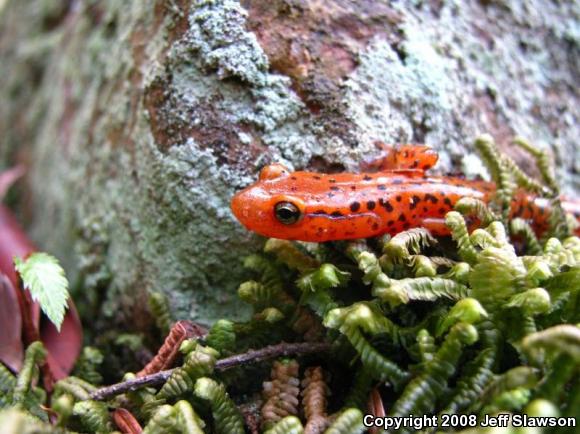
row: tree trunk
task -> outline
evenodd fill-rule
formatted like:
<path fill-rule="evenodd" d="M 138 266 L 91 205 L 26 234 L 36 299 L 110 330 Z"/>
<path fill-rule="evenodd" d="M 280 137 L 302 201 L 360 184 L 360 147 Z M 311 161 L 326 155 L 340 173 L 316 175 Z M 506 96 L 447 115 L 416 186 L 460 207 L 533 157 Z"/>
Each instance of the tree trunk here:
<path fill-rule="evenodd" d="M 147 324 L 145 295 L 149 289 L 167 293 L 175 318 L 193 318 L 207 322 L 221 316 L 238 317 L 245 311 L 237 300 L 236 287 L 243 278 L 242 256 L 260 247 L 260 240 L 243 229 L 228 210 L 231 194 L 254 179 L 261 165 L 278 160 L 293 168 L 334 171 L 355 169 L 359 160 L 375 153 L 375 142 L 424 142 L 441 152 L 438 170 L 480 174 L 482 169 L 470 143 L 476 134 L 489 131 L 504 148 L 516 133 L 553 150 L 563 184 L 571 193 L 580 186 L 579 111 L 579 43 L 577 3 L 546 0 L 494 2 L 408 1 L 403 2 L 295 0 L 148 0 L 128 2 L 117 0 L 42 0 L 34 1 L 0 0 L 0 98 L 0 168 L 23 161 L 30 169 L 14 205 L 40 247 L 60 257 L 77 286 L 82 310 L 108 327 L 122 323 L 138 328 Z M 510 147 L 506 150 L 522 163 L 524 157 Z"/>

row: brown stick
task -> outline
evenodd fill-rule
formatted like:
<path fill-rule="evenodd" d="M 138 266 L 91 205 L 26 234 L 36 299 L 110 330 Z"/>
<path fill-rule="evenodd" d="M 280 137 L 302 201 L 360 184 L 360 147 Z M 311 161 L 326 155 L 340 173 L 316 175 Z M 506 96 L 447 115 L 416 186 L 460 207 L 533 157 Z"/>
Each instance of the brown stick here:
<path fill-rule="evenodd" d="M 329 343 L 314 343 L 307 342 L 303 343 L 282 343 L 275 345 L 268 346 L 258 350 L 253 350 L 226 358 L 218 360 L 215 367 L 216 370 L 223 371 L 241 365 L 248 363 L 256 363 L 265 360 L 277 357 L 294 355 L 308 354 L 327 351 L 331 348 Z M 145 387 L 158 385 L 166 382 L 175 369 L 169 369 L 153 374 L 137 378 L 98 389 L 90 394 L 90 399 L 95 400 L 105 400 L 117 395 Z"/>

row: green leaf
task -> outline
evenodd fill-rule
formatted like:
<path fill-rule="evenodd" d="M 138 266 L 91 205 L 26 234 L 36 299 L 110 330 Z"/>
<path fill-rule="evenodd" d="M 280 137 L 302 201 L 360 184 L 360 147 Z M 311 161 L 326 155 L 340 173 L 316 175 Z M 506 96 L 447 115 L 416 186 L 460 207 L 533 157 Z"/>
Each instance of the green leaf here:
<path fill-rule="evenodd" d="M 24 287 L 30 291 L 33 299 L 38 302 L 42 310 L 56 327 L 59 331 L 63 321 L 68 297 L 68 281 L 62 268 L 59 264 L 57 259 L 52 256 L 45 253 L 34 253 L 25 260 L 17 257 L 14 258 L 15 268 L 20 275 L 23 282 Z"/>

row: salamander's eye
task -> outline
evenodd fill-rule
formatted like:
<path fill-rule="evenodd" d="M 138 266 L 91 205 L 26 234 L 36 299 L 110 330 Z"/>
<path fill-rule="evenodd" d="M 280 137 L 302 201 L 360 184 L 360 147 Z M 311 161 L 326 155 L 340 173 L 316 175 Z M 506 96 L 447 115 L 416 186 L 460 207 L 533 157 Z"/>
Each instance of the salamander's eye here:
<path fill-rule="evenodd" d="M 300 220 L 301 213 L 298 207 L 291 202 L 283 201 L 276 204 L 274 209 L 275 213 L 276 219 L 282 223 L 282 224 L 289 225 L 293 224 Z"/>

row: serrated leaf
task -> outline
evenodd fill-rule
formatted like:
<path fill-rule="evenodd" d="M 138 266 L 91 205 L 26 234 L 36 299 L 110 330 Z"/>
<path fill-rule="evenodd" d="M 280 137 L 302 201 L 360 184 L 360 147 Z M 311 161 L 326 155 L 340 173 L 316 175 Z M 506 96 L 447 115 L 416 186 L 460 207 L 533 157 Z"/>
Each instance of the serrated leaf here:
<path fill-rule="evenodd" d="M 20 275 L 23 282 L 24 288 L 29 290 L 32 296 L 33 300 L 38 302 L 42 310 L 59 331 L 63 321 L 68 297 L 68 281 L 65 276 L 65 274 L 57 259 L 52 256 L 45 253 L 34 253 L 25 260 L 17 257 L 14 258 L 15 268 Z"/>

